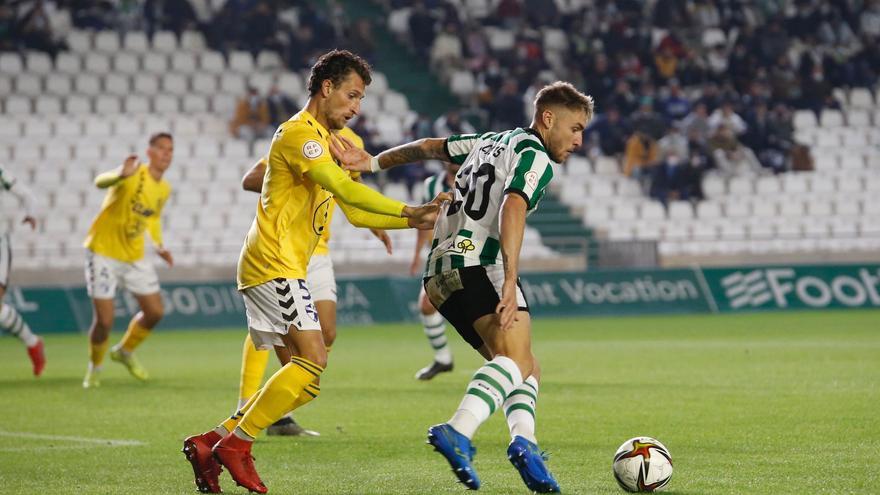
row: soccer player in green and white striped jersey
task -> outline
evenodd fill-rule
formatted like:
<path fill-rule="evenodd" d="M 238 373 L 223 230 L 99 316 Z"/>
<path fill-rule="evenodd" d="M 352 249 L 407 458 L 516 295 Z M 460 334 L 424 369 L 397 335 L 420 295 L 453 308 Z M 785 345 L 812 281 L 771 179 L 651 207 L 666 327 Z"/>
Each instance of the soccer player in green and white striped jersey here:
<path fill-rule="evenodd" d="M 471 463 L 474 451 L 470 441 L 479 426 L 496 410 L 505 411 L 512 439 L 507 455 L 530 490 L 542 493 L 559 492 L 559 486 L 547 468 L 535 437 L 535 410 L 539 387 L 540 367 L 531 350 L 531 329 L 528 305 L 518 283 L 519 257 L 527 215 L 536 208 L 553 176 L 553 167 L 564 161 L 582 142 L 582 134 L 593 114 L 593 99 L 577 90 L 570 83 L 556 82 L 541 89 L 536 96 L 532 125 L 507 131 L 453 136 L 445 139 L 424 139 L 393 148 L 373 157 L 343 141 L 331 144 L 332 153 L 349 169 L 374 171 L 426 159 L 441 159 L 461 164 L 454 187 L 454 200 L 443 208 L 435 226 L 424 286 L 430 301 L 473 347 L 488 360 L 474 375 L 461 402 L 449 422 L 430 427 L 427 440 L 447 459 L 459 480 L 472 490 L 481 485 Z"/>
<path fill-rule="evenodd" d="M 430 302 L 423 287 L 420 291 L 418 301 L 423 330 L 431 346 L 434 350 L 434 358 L 430 365 L 423 367 L 416 373 L 415 378 L 421 380 L 429 380 L 440 373 L 452 371 L 453 367 L 453 356 L 446 335 L 446 327 L 444 318 Z M 450 162 L 445 162 L 443 171 L 429 177 L 424 182 L 424 197 L 432 201 L 440 192 L 450 192 L 460 165 Z M 431 232 L 426 230 L 418 230 L 413 259 L 410 268 L 410 275 L 422 274 L 425 267 L 422 261 L 422 250 L 431 242 Z"/>

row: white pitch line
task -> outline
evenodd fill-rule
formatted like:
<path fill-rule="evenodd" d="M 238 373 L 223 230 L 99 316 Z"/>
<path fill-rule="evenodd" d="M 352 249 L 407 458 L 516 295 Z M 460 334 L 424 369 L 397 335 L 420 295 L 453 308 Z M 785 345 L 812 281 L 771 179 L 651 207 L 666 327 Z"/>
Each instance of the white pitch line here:
<path fill-rule="evenodd" d="M 13 432 L 0 430 L 0 437 L 22 438 L 29 439 L 61 441 L 96 444 L 112 447 L 129 446 L 143 446 L 148 444 L 134 440 L 127 440 L 105 439 L 73 436 L 51 435 L 39 434 L 24 432 Z"/>

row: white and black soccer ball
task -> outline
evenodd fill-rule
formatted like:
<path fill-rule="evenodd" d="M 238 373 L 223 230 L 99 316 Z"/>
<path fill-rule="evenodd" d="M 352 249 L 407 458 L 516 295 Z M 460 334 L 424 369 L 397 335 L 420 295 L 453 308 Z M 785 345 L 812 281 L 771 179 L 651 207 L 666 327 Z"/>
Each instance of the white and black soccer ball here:
<path fill-rule="evenodd" d="M 635 437 L 623 443 L 614 455 L 612 468 L 615 479 L 622 489 L 628 492 L 651 492 L 663 490 L 668 484 L 673 474 L 673 466 L 671 456 L 668 449 L 656 439 L 649 437 Z"/>

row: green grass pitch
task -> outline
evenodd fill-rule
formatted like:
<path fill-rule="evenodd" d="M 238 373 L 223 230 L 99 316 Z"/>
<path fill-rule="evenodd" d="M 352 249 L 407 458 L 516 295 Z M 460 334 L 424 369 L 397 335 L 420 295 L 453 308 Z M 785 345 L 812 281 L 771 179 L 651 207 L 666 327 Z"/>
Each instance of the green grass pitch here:
<path fill-rule="evenodd" d="M 610 472 L 611 456 L 625 439 L 639 435 L 655 436 L 671 449 L 676 470 L 667 492 L 678 494 L 812 494 L 877 493 L 880 480 L 876 466 L 880 426 L 880 311 L 842 312 L 537 320 L 534 326 L 535 349 L 544 371 L 538 414 L 538 437 L 565 494 L 621 494 Z M 155 494 L 195 493 L 190 467 L 179 450 L 184 436 L 210 428 L 232 412 L 237 393 L 242 328 L 210 331 L 157 332 L 138 352 L 153 376 L 149 383 L 136 383 L 118 364 L 107 361 L 101 389 L 83 390 L 80 384 L 86 361 L 85 335 L 47 336 L 48 367 L 42 379 L 32 379 L 23 348 L 10 336 L 0 340 L 0 394 L 4 411 L 0 420 L 0 494 Z M 258 469 L 272 493 L 323 494 L 442 494 L 463 492 L 443 459 L 424 444 L 426 427 L 449 418 L 480 359 L 454 334 L 450 336 L 456 357 L 456 370 L 427 383 L 414 381 L 413 373 L 430 359 L 430 348 L 415 324 L 342 328 L 322 383 L 322 397 L 298 412 L 300 422 L 323 433 L 319 438 L 260 437 L 254 449 Z M 498 413 L 477 433 L 475 465 L 487 495 L 528 493 L 505 456 L 508 437 L 504 420 Z M 245 494 L 224 472 L 220 481 L 226 493 Z M 109 445 L 95 439 L 135 441 L 142 445 Z"/>

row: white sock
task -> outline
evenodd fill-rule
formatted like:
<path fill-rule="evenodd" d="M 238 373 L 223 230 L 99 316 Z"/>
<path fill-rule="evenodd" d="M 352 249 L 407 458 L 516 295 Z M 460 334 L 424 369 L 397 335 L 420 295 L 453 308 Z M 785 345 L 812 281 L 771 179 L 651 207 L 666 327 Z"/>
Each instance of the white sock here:
<path fill-rule="evenodd" d="M 423 330 L 431 345 L 435 351 L 434 360 L 439 363 L 444 364 L 450 364 L 452 361 L 452 354 L 448 344 L 445 332 L 446 327 L 444 318 L 439 312 L 435 312 L 428 315 L 421 314 L 421 318 L 423 326 Z"/>
<path fill-rule="evenodd" d="M 0 329 L 16 336 L 29 348 L 38 343 L 39 339 L 31 330 L 27 324 L 16 310 L 11 305 L 0 303 L 3 307 L 0 307 Z"/>
<path fill-rule="evenodd" d="M 99 372 L 103 369 L 103 365 L 95 366 L 94 363 L 90 362 L 88 364 L 88 370 L 92 372 Z"/>
<path fill-rule="evenodd" d="M 478 427 L 485 421 L 497 410 L 501 408 L 506 397 L 514 390 L 522 384 L 522 378 L 520 370 L 514 361 L 504 356 L 496 356 L 493 360 L 488 362 L 477 371 L 468 386 L 467 391 L 457 410 L 448 423 L 456 430 L 467 437 L 472 438 Z"/>
<path fill-rule="evenodd" d="M 506 415 L 511 437 L 521 436 L 533 443 L 538 444 L 535 436 L 536 420 L 536 415 L 535 413 L 538 394 L 538 382 L 535 377 L 530 375 L 522 384 L 509 394 L 504 403 L 503 408 Z"/>

